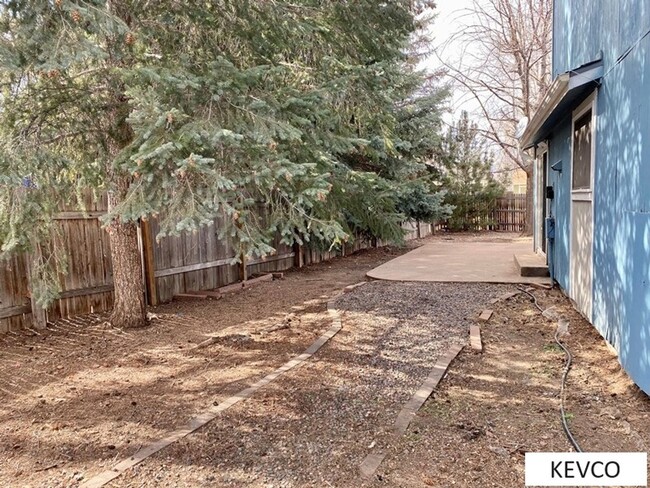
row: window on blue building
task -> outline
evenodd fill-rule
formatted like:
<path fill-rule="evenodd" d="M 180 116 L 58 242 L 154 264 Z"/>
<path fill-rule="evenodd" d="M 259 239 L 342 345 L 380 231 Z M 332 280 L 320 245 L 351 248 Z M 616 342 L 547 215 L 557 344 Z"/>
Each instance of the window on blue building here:
<path fill-rule="evenodd" d="M 591 189 L 592 143 L 592 113 L 591 109 L 575 121 L 573 133 L 573 167 L 572 190 Z"/>

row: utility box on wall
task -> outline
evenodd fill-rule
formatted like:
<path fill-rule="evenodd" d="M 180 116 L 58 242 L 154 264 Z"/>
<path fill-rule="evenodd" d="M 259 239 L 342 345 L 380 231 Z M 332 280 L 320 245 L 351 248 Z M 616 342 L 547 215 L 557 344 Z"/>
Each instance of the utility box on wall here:
<path fill-rule="evenodd" d="M 545 220 L 545 224 L 546 238 L 550 240 L 556 239 L 555 238 L 555 218 L 553 217 L 547 217 Z"/>

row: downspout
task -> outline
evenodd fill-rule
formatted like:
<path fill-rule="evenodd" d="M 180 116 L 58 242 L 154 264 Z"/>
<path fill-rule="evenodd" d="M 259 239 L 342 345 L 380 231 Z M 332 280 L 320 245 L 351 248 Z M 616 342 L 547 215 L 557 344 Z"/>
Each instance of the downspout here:
<path fill-rule="evenodd" d="M 551 287 L 555 285 L 554 263 L 555 259 L 555 239 L 553 234 L 553 238 L 548 238 L 548 261 L 549 273 L 551 281 Z M 549 221 L 555 222 L 553 214 L 553 207 L 551 204 L 549 207 L 549 213 L 548 217 Z M 554 228 L 553 232 L 554 234 L 555 230 Z"/>
<path fill-rule="evenodd" d="M 533 170 L 533 177 L 535 174 L 535 170 L 534 159 L 523 150 L 519 141 L 518 142 L 517 147 L 519 155 L 520 160 L 522 164 L 522 169 L 530 163 Z M 533 240 L 534 242 L 535 234 L 534 225 L 535 221 L 531 222 L 531 227 L 533 230 Z M 535 217 L 535 207 L 532 210 L 533 221 Z M 535 182 L 533 179 L 532 186 L 534 192 L 535 186 Z M 534 205 L 534 197 L 533 199 L 533 207 Z M 535 249 L 532 250 L 535 251 Z"/>

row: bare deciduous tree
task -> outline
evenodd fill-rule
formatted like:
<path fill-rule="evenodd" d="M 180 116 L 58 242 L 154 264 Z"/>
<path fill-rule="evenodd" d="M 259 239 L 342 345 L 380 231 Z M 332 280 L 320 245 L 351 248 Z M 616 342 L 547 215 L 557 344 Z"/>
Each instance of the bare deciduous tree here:
<path fill-rule="evenodd" d="M 448 75 L 461 87 L 475 98 L 484 119 L 482 129 L 483 136 L 501 149 L 504 160 L 509 167 L 523 169 L 527 175 L 528 210 L 526 232 L 532 234 L 532 162 L 523 158 L 519 150 L 515 134 L 518 121 L 525 117 L 530 118 L 539 106 L 551 80 L 550 66 L 552 30 L 552 0 L 474 0 L 472 7 L 462 13 L 467 25 L 449 42 L 461 43 L 463 56 L 458 60 L 441 60 L 448 70 Z"/>

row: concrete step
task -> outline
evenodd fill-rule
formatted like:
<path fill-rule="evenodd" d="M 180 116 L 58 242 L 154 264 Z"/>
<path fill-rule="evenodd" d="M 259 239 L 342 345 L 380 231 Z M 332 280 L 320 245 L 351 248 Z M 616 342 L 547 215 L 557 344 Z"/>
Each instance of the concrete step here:
<path fill-rule="evenodd" d="M 522 277 L 549 277 L 549 272 L 548 267 L 544 259 L 539 255 L 532 253 L 525 254 L 515 254 L 514 259 L 515 263 L 519 270 Z"/>

